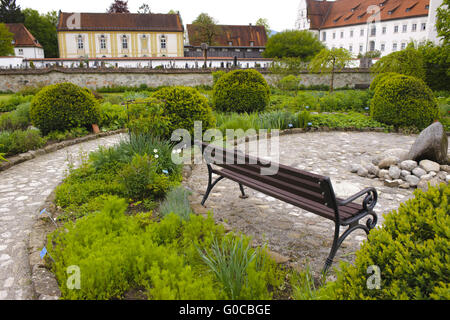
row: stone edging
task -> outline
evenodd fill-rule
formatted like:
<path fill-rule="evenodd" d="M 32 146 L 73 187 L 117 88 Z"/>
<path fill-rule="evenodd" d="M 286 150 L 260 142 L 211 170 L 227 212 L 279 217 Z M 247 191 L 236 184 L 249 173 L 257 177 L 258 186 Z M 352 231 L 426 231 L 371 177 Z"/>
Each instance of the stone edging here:
<path fill-rule="evenodd" d="M 108 136 L 127 132 L 127 128 L 114 131 L 107 132 L 103 132 L 96 134 L 92 134 L 82 137 L 64 141 L 57 143 L 52 144 L 40 149 L 20 154 L 6 159 L 9 161 L 0 163 L 0 172 L 8 169 L 14 166 L 22 163 L 26 161 L 31 160 L 39 156 L 51 153 L 70 146 L 93 140 Z"/>

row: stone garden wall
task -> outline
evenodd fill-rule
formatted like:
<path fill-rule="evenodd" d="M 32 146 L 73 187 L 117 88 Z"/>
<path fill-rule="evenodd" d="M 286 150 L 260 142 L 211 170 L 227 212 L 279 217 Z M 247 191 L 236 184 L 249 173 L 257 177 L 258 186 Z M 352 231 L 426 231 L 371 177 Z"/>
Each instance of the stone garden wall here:
<path fill-rule="evenodd" d="M 190 69 L 164 70 L 140 69 L 82 69 L 50 68 L 48 69 L 8 70 L 0 70 L 0 92 L 4 92 L 9 91 L 16 92 L 25 86 L 32 86 L 41 84 L 45 85 L 64 82 L 71 82 L 75 84 L 93 89 L 110 86 L 138 86 L 144 83 L 151 87 L 179 85 L 184 86 L 213 85 L 213 79 L 210 70 L 194 70 Z M 336 74 L 335 79 L 335 88 L 348 86 L 352 87 L 361 85 L 366 86 L 370 85 L 372 77 L 367 69 L 348 69 Z M 302 81 L 300 83 L 306 86 L 315 85 L 329 85 L 330 77 L 305 72 L 301 74 Z M 261 71 L 269 83 L 273 85 L 277 78 L 271 74 L 266 69 Z"/>

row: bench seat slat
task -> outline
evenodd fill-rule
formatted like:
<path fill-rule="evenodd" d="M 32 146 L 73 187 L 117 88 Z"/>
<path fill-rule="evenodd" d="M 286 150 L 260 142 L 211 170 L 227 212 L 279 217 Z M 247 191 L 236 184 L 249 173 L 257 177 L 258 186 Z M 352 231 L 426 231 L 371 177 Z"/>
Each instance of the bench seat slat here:
<path fill-rule="evenodd" d="M 279 188 L 288 192 L 296 194 L 320 203 L 325 204 L 326 200 L 322 193 L 320 189 L 316 190 L 306 189 L 300 186 L 304 185 L 304 181 L 300 179 L 291 181 L 292 183 L 287 182 L 283 179 L 279 179 L 281 178 L 277 175 L 271 176 L 263 176 L 247 167 L 243 165 L 236 165 L 230 166 L 224 165 L 223 168 L 231 171 L 235 171 L 241 174 L 260 181 L 265 182 L 275 187 Z"/>
<path fill-rule="evenodd" d="M 288 192 L 266 184 L 257 180 L 248 177 L 225 169 L 214 172 L 236 182 L 237 182 L 273 197 L 299 207 L 303 209 L 317 214 L 325 218 L 335 221 L 334 209 L 333 210 L 326 206 L 303 197 Z M 359 210 L 345 207 L 346 210 L 340 210 L 340 216 L 343 221 L 359 213 Z"/>

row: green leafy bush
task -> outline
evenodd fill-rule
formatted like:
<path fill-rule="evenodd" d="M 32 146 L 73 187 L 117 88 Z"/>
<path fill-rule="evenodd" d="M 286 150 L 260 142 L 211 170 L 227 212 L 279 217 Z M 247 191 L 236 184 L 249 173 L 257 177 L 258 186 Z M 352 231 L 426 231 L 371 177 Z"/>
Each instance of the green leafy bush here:
<path fill-rule="evenodd" d="M 264 111 L 269 104 L 270 98 L 270 89 L 264 77 L 257 70 L 236 70 L 223 75 L 214 87 L 213 98 L 213 102 L 216 110 L 224 112 L 235 112 L 239 113 Z"/>
<path fill-rule="evenodd" d="M 371 116 L 376 120 L 391 125 L 397 128 L 402 127 L 409 127 L 413 126 L 421 130 L 427 127 L 435 120 L 439 119 L 439 111 L 436 100 L 431 91 L 422 80 L 412 77 L 403 75 L 391 78 L 379 84 L 375 92 L 375 94 L 371 102 Z"/>
<path fill-rule="evenodd" d="M 214 72 L 212 73 L 213 81 L 213 85 L 215 85 L 221 77 L 227 73 L 228 72 L 223 71 L 219 71 L 221 70 Z"/>
<path fill-rule="evenodd" d="M 194 122 L 201 121 L 204 130 L 214 127 L 215 123 L 211 107 L 209 106 L 207 98 L 200 94 L 197 89 L 186 87 L 171 87 L 167 88 L 164 88 L 154 93 L 153 97 L 163 102 L 164 104 L 164 111 L 163 116 L 167 117 L 171 124 L 171 131 L 179 129 L 187 129 L 192 135 L 194 131 Z"/>
<path fill-rule="evenodd" d="M 44 134 L 56 130 L 64 131 L 71 128 L 82 127 L 88 128 L 90 125 L 99 123 L 100 117 L 100 112 L 98 103 L 94 96 L 87 90 L 70 83 L 62 83 L 45 87 L 33 98 L 30 112 L 32 121 Z"/>
<path fill-rule="evenodd" d="M 190 192 L 183 187 L 179 186 L 168 192 L 164 201 L 161 205 L 160 210 L 160 215 L 163 217 L 167 216 L 172 213 L 180 216 L 183 220 L 187 220 L 193 212 L 190 205 L 189 199 Z"/>
<path fill-rule="evenodd" d="M 299 87 L 299 84 L 301 80 L 301 76 L 287 75 L 280 80 L 277 85 L 280 90 L 287 91 L 297 91 Z"/>
<path fill-rule="evenodd" d="M 153 136 L 163 140 L 170 140 L 172 124 L 168 116 L 165 116 L 165 111 L 162 102 L 152 98 L 143 100 L 136 104 L 129 106 L 130 120 L 128 127 L 134 135 L 153 135 Z"/>
<path fill-rule="evenodd" d="M 415 198 L 401 204 L 399 209 L 387 214 L 382 228 L 372 230 L 367 241 L 356 254 L 355 266 L 343 264 L 337 274 L 337 281 L 329 283 L 325 289 L 330 299 L 351 299 L 406 300 L 415 299 L 420 300 L 437 299 L 450 300 L 450 285 L 448 281 L 450 276 L 448 248 L 450 248 L 450 186 L 443 184 L 439 187 L 430 187 L 426 193 L 420 190 L 415 190 Z M 381 273 L 380 289 L 369 289 L 367 284 L 370 280 L 368 270 L 370 266 L 379 266 Z"/>
<path fill-rule="evenodd" d="M 450 90 L 450 47 L 444 44 L 439 46 L 430 41 L 420 45 L 417 50 L 422 53 L 424 59 L 425 69 L 425 81 L 427 84 L 433 91 L 438 90 Z"/>
<path fill-rule="evenodd" d="M 105 129 L 117 130 L 125 127 L 128 121 L 127 111 L 125 106 L 122 106 L 117 104 L 113 104 L 109 102 L 104 102 L 106 103 L 101 104 L 100 109 L 101 118 L 100 119 L 99 126 Z"/>
<path fill-rule="evenodd" d="M 414 47 L 414 43 L 410 43 L 404 50 L 393 52 L 388 55 L 383 57 L 375 63 L 371 69 L 371 72 L 378 73 L 394 72 L 405 75 L 409 76 L 413 76 L 422 80 L 425 80 L 426 73 L 423 54 Z"/>
<path fill-rule="evenodd" d="M 7 131 L 0 132 L 0 153 L 4 153 L 8 156 L 12 156 L 18 154 L 27 152 L 33 150 L 39 149 L 46 144 L 46 139 L 41 137 L 39 130 L 30 130 L 32 129 L 24 131 L 20 130 L 16 130 L 11 132 Z"/>
<path fill-rule="evenodd" d="M 352 112 L 347 114 L 342 113 L 328 114 L 321 114 L 311 115 L 310 123 L 309 127 L 316 128 L 321 128 L 325 127 L 333 129 L 348 129 L 353 128 L 357 129 L 370 128 L 381 128 L 390 129 L 390 127 L 384 124 L 374 120 L 370 117 L 359 113 Z"/>
<path fill-rule="evenodd" d="M 370 86 L 370 90 L 373 91 L 375 91 L 378 85 L 382 83 L 383 81 L 388 80 L 393 77 L 400 75 L 399 73 L 393 72 L 386 72 L 384 73 L 379 73 L 373 80 Z"/>
<path fill-rule="evenodd" d="M 158 199 L 164 196 L 167 191 L 171 188 L 173 184 L 166 175 L 157 173 L 157 167 L 153 157 L 146 155 L 142 155 L 136 154 L 129 164 L 125 165 L 119 174 L 123 185 L 124 185 L 125 195 L 129 198 L 137 201 L 147 199 Z"/>
<path fill-rule="evenodd" d="M 5 101 L 0 101 L 0 113 L 5 112 L 9 112 L 14 110 L 20 105 L 31 101 L 33 97 L 34 96 L 29 95 L 27 96 L 23 96 L 20 94 L 15 94 Z"/>
<path fill-rule="evenodd" d="M 63 132 L 59 131 L 53 131 L 49 133 L 45 138 L 49 141 L 58 142 L 66 140 L 74 139 L 76 138 L 85 136 L 89 134 L 88 130 L 84 128 L 72 128 L 74 129 L 67 130 Z"/>
<path fill-rule="evenodd" d="M 18 105 L 14 111 L 6 113 L 0 115 L 0 130 L 24 130 L 28 128 L 30 124 L 30 107 L 32 103 L 29 102 Z"/>

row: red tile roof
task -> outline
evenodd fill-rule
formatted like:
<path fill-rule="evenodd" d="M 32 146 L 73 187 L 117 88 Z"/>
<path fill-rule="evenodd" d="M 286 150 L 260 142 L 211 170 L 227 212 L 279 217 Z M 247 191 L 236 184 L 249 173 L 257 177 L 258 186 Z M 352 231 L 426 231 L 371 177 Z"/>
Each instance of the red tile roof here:
<path fill-rule="evenodd" d="M 14 46 L 17 47 L 35 47 L 42 48 L 42 47 L 36 39 L 22 23 L 8 23 L 6 24 L 5 24 L 9 31 L 14 34 Z"/>
<path fill-rule="evenodd" d="M 177 14 L 138 14 L 116 13 L 80 13 L 80 19 L 81 25 L 79 31 L 145 31 L 149 32 L 154 31 L 177 32 L 183 32 L 184 28 L 182 24 L 180 16 Z M 57 30 L 60 31 L 77 31 L 69 27 L 74 22 L 69 20 L 69 24 L 67 23 L 69 18 L 73 17 L 74 13 L 60 12 L 59 20 Z"/>
<path fill-rule="evenodd" d="M 214 40 L 214 46 L 230 46 L 231 41 L 233 47 L 250 47 L 252 41 L 254 47 L 265 47 L 267 42 L 267 38 L 266 31 L 264 26 L 247 25 L 243 26 L 239 25 L 218 25 L 219 32 L 218 33 Z M 197 46 L 201 46 L 201 41 L 196 40 L 196 32 L 197 34 L 196 26 L 191 24 L 187 24 L 187 29 L 190 42 L 190 45 Z"/>
<path fill-rule="evenodd" d="M 430 0 L 343 0 L 329 1 L 307 0 L 308 12 L 308 17 L 311 22 L 311 29 L 322 29 L 347 26 L 352 25 L 365 24 L 371 15 L 375 13 L 374 11 L 368 13 L 367 11 L 370 6 L 380 6 L 380 20 L 383 21 L 424 16 L 428 16 L 429 12 L 428 7 Z"/>

